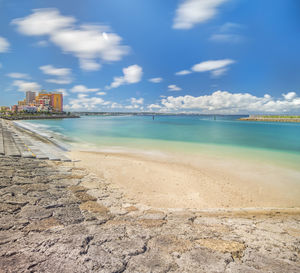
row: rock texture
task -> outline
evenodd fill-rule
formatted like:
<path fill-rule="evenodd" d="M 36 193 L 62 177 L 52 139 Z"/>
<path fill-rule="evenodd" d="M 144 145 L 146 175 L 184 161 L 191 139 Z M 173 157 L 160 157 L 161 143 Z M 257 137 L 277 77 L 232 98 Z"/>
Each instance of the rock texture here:
<path fill-rule="evenodd" d="M 117 189 L 81 169 L 75 167 L 70 163 L 54 163 L 32 159 L 0 157 L 0 272 L 140 272 L 270 272 L 300 272 L 300 209 L 272 210 L 201 211 L 183 210 L 163 210 L 150 208 L 126 199 Z"/>

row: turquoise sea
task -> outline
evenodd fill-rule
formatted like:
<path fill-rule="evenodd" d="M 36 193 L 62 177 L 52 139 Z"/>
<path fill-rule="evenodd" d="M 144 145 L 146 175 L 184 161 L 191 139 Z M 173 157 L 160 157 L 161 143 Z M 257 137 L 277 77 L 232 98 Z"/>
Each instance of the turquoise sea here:
<path fill-rule="evenodd" d="M 275 162 L 295 168 L 300 170 L 300 123 L 259 122 L 239 121 L 237 116 L 215 116 L 184 115 L 180 116 L 155 116 L 154 121 L 152 116 L 84 116 L 79 119 L 49 120 L 22 121 L 21 123 L 34 129 L 51 135 L 76 147 L 91 147 L 95 149 L 107 147 L 114 148 L 129 148 L 149 150 L 169 150 L 190 153 L 199 153 L 203 152 L 214 153 L 218 155 L 229 155 Z"/>

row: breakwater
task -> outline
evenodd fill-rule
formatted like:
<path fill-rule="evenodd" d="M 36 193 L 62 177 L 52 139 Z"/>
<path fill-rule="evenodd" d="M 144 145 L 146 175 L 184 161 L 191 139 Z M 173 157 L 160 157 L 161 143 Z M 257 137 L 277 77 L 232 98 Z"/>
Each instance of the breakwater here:
<path fill-rule="evenodd" d="M 258 116 L 248 116 L 250 117 L 245 117 L 239 118 L 239 120 L 244 121 L 256 121 L 273 122 L 300 122 L 300 117 L 292 117 L 294 116 L 288 117 L 284 116 L 278 117 Z"/>

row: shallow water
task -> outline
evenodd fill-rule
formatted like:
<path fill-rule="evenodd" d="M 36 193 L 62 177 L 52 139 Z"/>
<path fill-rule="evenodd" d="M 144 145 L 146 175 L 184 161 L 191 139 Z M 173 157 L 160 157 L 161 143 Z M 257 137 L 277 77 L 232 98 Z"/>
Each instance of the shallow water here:
<path fill-rule="evenodd" d="M 154 120 L 149 116 L 91 116 L 78 119 L 21 121 L 22 123 L 67 142 L 71 143 L 76 147 L 80 146 L 86 148 L 119 150 L 126 149 L 170 151 L 189 153 L 207 153 L 219 156 L 225 155 L 269 162 L 268 161 L 295 168 L 300 170 L 300 123 L 254 122 L 237 120 L 241 116 L 216 116 L 216 121 L 214 116 L 184 116 L 155 116 Z"/>

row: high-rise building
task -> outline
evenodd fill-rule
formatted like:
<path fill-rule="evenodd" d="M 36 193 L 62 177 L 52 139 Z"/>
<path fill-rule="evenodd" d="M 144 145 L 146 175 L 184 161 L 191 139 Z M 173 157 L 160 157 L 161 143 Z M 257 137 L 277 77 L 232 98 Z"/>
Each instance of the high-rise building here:
<path fill-rule="evenodd" d="M 29 105 L 34 103 L 35 101 L 36 93 L 32 91 L 27 91 L 26 94 L 26 104 Z"/>
<path fill-rule="evenodd" d="M 52 107 L 53 111 L 58 112 L 63 112 L 63 95 L 60 93 L 53 93 L 51 97 L 51 99 L 50 103 Z"/>

